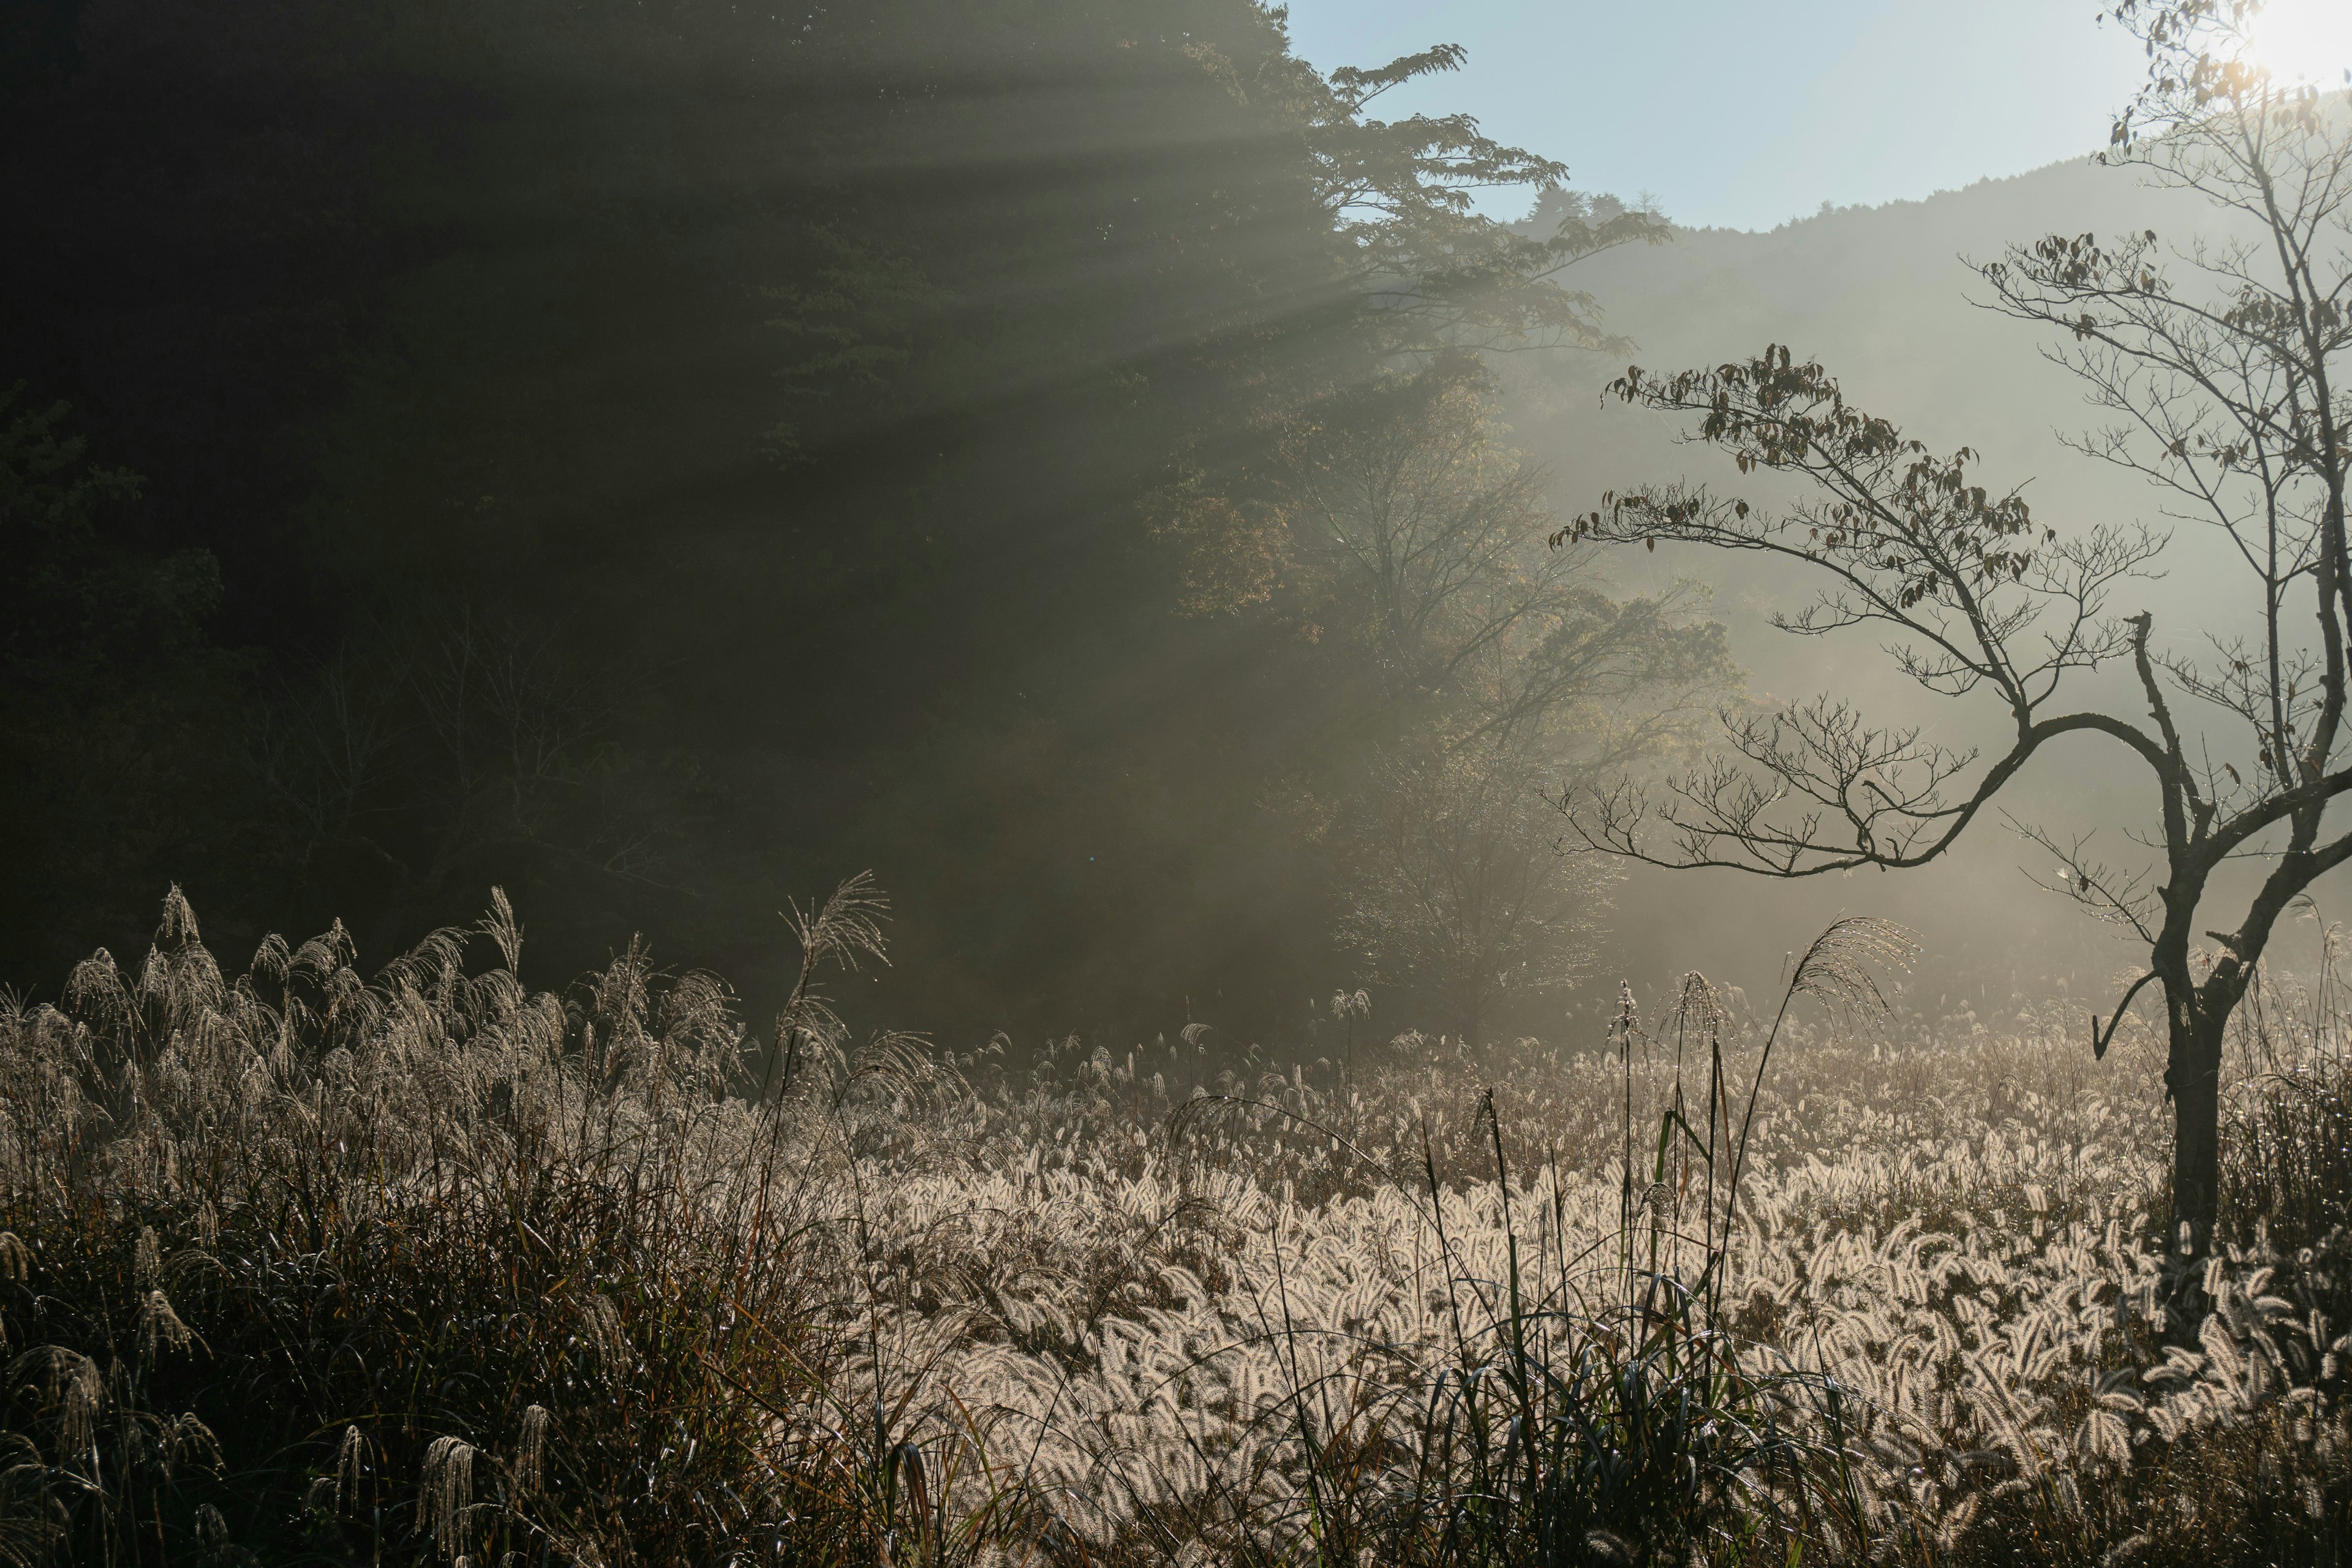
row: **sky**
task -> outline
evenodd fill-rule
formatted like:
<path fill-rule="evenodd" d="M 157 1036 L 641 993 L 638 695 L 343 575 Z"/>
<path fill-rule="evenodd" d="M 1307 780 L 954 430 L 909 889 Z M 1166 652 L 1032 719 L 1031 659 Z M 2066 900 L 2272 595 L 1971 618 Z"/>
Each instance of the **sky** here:
<path fill-rule="evenodd" d="M 1380 115 L 1468 110 L 1489 134 L 1565 162 L 1578 189 L 1654 197 L 1668 216 L 1685 225 L 1764 229 L 1822 208 L 1911 199 L 2088 154 L 2106 143 L 2110 117 L 2140 83 L 2144 61 L 2138 46 L 2112 24 L 2100 25 L 2097 0 L 1645 0 L 1599 5 L 1560 0 L 1291 0 L 1289 26 L 1297 52 L 1319 68 L 1377 63 L 1443 42 L 1469 49 L 1465 69 L 1383 99 Z M 2345 0 L 2274 0 L 2257 46 L 2273 68 L 2336 83 L 2352 60 L 2352 4 Z"/>

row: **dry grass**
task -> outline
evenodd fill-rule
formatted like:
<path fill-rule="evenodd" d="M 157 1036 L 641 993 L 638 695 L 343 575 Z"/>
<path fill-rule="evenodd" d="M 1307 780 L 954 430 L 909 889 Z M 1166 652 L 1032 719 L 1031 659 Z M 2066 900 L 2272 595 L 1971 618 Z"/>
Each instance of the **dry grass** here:
<path fill-rule="evenodd" d="M 1463 1050 L 1416 1037 L 1286 1067 L 1215 1063 L 1196 1035 L 1118 1055 L 1066 1047 L 1013 1074 L 993 1055 L 947 1062 L 889 1036 L 857 1049 L 820 994 L 825 968 L 878 950 L 877 901 L 860 885 L 803 919 L 804 982 L 769 1038 L 748 1037 L 716 981 L 656 973 L 636 948 L 563 997 L 527 993 L 506 908 L 362 982 L 339 936 L 265 947 L 243 979 L 223 978 L 177 900 L 140 975 L 84 964 L 61 1005 L 0 1016 L 0 1320 L 10 1371 L 0 1468 L 0 1558 L 12 1563 L 1579 1563 L 1732 1561 L 2335 1563 L 2352 1521 L 2340 1338 L 2352 1295 L 2341 1031 L 2332 973 L 2305 994 L 2274 983 L 2247 1019 L 2230 1126 L 2237 1242 L 2203 1281 L 2217 1310 L 2187 1321 L 2149 1245 L 2169 1130 L 2143 1041 L 2097 1063 L 2053 1021 L 1902 1020 L 1873 1005 L 1895 948 L 1876 927 L 1833 940 L 1777 1022 L 1695 983 L 1654 1027 L 1624 1007 L 1603 1051 Z M 1803 997 L 1843 1006 L 1835 1035 Z"/>

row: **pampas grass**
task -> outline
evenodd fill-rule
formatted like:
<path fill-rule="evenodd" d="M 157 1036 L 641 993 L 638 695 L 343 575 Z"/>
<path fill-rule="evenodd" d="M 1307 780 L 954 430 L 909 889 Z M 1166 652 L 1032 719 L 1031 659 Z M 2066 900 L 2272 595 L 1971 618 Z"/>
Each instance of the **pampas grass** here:
<path fill-rule="evenodd" d="M 2343 1034 L 2334 977 L 2269 979 L 2237 1042 L 2229 1136 L 2235 1230 L 2207 1269 L 2194 1321 L 2156 1246 L 2168 1132 L 2146 1042 L 2126 1037 L 2103 1062 L 2030 1008 L 2001 1030 L 1893 1009 L 1907 940 L 1889 927 L 1842 923 L 1798 962 L 1767 1015 L 1692 976 L 1657 1027 L 1627 997 L 1600 1050 L 1464 1047 L 1410 1035 L 1339 1062 L 1211 1061 L 1196 1036 L 1118 1052 L 1071 1044 L 1010 1070 L 1000 1050 L 951 1058 L 902 1035 L 858 1038 L 823 995 L 828 973 L 883 957 L 881 900 L 863 879 L 791 918 L 803 965 L 781 1017 L 754 1038 L 715 977 L 660 972 L 639 943 L 561 995 L 525 988 L 521 926 L 506 902 L 363 978 L 339 929 L 224 975 L 176 895 L 135 974 L 102 953 L 78 968 L 59 1004 L 0 1012 L 0 1323 L 8 1373 L 0 1447 L 0 1563 L 2245 1563 L 2337 1561 L 2352 1514 Z"/>

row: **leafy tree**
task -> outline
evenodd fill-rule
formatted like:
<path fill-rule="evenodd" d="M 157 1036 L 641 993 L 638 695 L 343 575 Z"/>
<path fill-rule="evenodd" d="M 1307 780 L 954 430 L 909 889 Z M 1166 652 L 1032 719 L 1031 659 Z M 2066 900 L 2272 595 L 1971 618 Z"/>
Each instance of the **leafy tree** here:
<path fill-rule="evenodd" d="M 1660 214 L 1613 201 L 1568 199 L 1566 164 L 1486 138 L 1467 114 L 1377 121 L 1365 112 L 1381 95 L 1415 79 L 1461 68 L 1467 51 L 1450 44 L 1404 57 L 1377 68 L 1340 68 L 1323 79 L 1294 61 L 1318 199 L 1342 246 L 1344 284 L 1379 343 L 1391 350 L 1423 353 L 1439 346 L 1499 349 L 1530 346 L 1622 347 L 1604 329 L 1592 296 L 1562 285 L 1562 276 L 1579 261 L 1629 243 L 1663 244 L 1672 231 Z M 1496 188 L 1530 192 L 1544 221 L 1533 226 L 1501 224 L 1477 211 L 1474 195 Z"/>
<path fill-rule="evenodd" d="M 1595 931 L 1610 875 L 1595 858 L 1563 856 L 1544 791 L 1557 779 L 1528 754 L 1507 747 L 1433 745 L 1418 739 L 1386 748 L 1375 758 L 1347 812 L 1349 861 L 1338 935 L 1360 957 L 1364 981 L 1433 999 L 1466 1040 L 1480 1041 L 1503 1006 L 1568 987 L 1584 975 L 1581 945 Z"/>
<path fill-rule="evenodd" d="M 1328 614 L 1371 651 L 1388 700 L 1407 709 L 1430 705 L 1444 713 L 1452 750 L 1473 744 L 1552 753 L 1573 748 L 1586 763 L 1626 760 L 1654 745 L 1673 725 L 1685 694 L 1729 672 L 1718 626 L 1689 621 L 1695 600 L 1687 589 L 1621 602 L 1609 596 L 1588 552 L 1545 549 L 1551 524 L 1543 470 L 1507 445 L 1489 377 L 1473 360 L 1450 354 L 1417 374 L 1387 376 L 1324 409 L 1325 417 L 1291 433 L 1271 510 Z"/>
<path fill-rule="evenodd" d="M 1364 979 L 1433 997 L 1472 1037 L 1507 995 L 1551 989 L 1574 979 L 1573 942 L 1589 926 L 1599 882 L 1591 866 L 1562 859 L 1541 794 L 1563 779 L 1651 755 L 1680 737 L 1698 695 L 1728 680 L 1731 669 L 1719 626 L 1696 618 L 1691 591 L 1620 600 L 1609 595 L 1587 552 L 1546 548 L 1553 526 L 1543 470 L 1511 447 L 1497 415 L 1493 378 L 1471 354 L 1448 350 L 1420 369 L 1380 374 L 1288 423 L 1245 497 L 1185 492 L 1161 519 L 1190 545 L 1189 602 L 1198 609 L 1263 604 L 1314 638 L 1349 650 L 1361 671 L 1353 713 L 1334 725 L 1359 747 L 1328 782 L 1329 840 L 1343 864 L 1339 939 L 1362 959 Z"/>
<path fill-rule="evenodd" d="M 1987 698 L 2004 710 L 2011 739 L 1991 758 L 1936 745 L 1916 728 L 1877 725 L 1835 696 L 1728 725 L 1737 754 L 1677 780 L 1660 800 L 1628 784 L 1568 803 L 1585 841 L 1655 865 L 1734 867 L 1782 879 L 1924 864 L 1947 852 L 2044 749 L 2069 736 L 2100 740 L 2144 767 L 2153 799 L 2134 839 L 2156 851 L 2153 866 L 2110 866 L 2037 828 L 2027 833 L 2061 859 L 2063 890 L 2147 946 L 2151 964 L 2116 1011 L 2153 983 L 2165 997 L 2169 1051 L 2164 1079 L 2177 1113 L 2173 1177 L 2176 1236 L 2189 1256 L 2209 1249 L 2216 1223 L 2219 1084 L 2224 1033 L 2283 913 L 2317 878 L 2352 858 L 2352 832 L 2333 807 L 2352 786 L 2344 731 L 2352 573 L 2346 544 L 2346 484 L 2351 466 L 2352 138 L 2343 100 L 2279 85 L 2242 57 L 2251 2 L 2121 5 L 2111 14 L 2147 42 L 2151 79 L 2117 128 L 2108 161 L 2200 194 L 2233 223 L 2238 238 L 2168 247 L 2150 231 L 2109 241 L 2059 235 L 2018 247 L 1982 269 L 1996 310 L 2066 334 L 2053 355 L 2079 374 L 2109 423 L 2079 440 L 2083 451 L 2158 487 L 2169 520 L 2210 528 L 2238 573 L 2239 599 L 2183 637 L 2161 637 L 2151 613 L 2118 614 L 2117 597 L 2151 571 L 2173 536 L 2165 528 L 2104 526 L 2065 535 L 2035 521 L 2021 497 L 1978 482 L 1969 450 L 1944 458 L 1847 403 L 1825 371 L 1777 348 L 1754 360 L 1661 378 L 1633 370 L 1613 387 L 1627 402 L 1696 418 L 1696 437 L 1730 452 L 1740 472 L 1780 471 L 1808 482 L 1808 496 L 1780 510 L 1681 483 L 1613 498 L 1562 534 L 1614 542 L 1682 542 L 1798 561 L 1828 581 L 1817 600 L 1777 623 L 1807 637 L 1864 627 L 1891 637 L 1898 668 L 1931 695 Z M 2129 668 L 2146 715 L 2070 705 L 2084 672 L 2115 663 Z M 2217 923 L 2215 879 L 2232 860 L 2263 868 L 2252 896 Z"/>
<path fill-rule="evenodd" d="M 472 605 L 425 609 L 369 627 L 264 703 L 247 748 L 249 772 L 278 810 L 285 841 L 306 867 L 315 893 L 334 896 L 361 941 L 390 946 L 418 912 L 448 909 L 494 875 L 577 899 L 615 882 L 658 883 L 673 836 L 663 832 L 656 768 L 616 743 L 610 733 L 619 692 L 612 683 L 571 665 L 555 634 Z"/>
<path fill-rule="evenodd" d="M 614 0 L 298 0 L 225 10 L 113 0 L 82 11 L 74 58 L 0 95 L 0 186 L 38 242 L 0 248 L 0 373 L 70 396 L 108 455 L 147 476 L 153 552 L 201 548 L 220 564 L 222 625 L 268 657 L 274 730 L 252 749 L 289 852 L 255 864 L 254 909 L 358 921 L 372 950 L 458 916 L 495 880 L 542 910 L 537 939 L 557 966 L 585 963 L 634 926 L 763 987 L 792 983 L 769 949 L 777 890 L 874 868 L 902 893 L 899 1016 L 942 1026 L 1126 1027 L 1223 988 L 1220 1022 L 1247 1029 L 1331 965 L 1328 871 L 1257 805 L 1270 778 L 1353 764 L 1371 644 L 1297 639 L 1280 619 L 1175 616 L 1181 561 L 1138 524 L 1138 503 L 1184 467 L 1232 496 L 1325 401 L 1460 348 L 1605 340 L 1564 263 L 1662 230 L 1654 217 L 1561 201 L 1539 234 L 1493 222 L 1472 198 L 1514 183 L 1557 187 L 1559 164 L 1488 139 L 1464 116 L 1381 116 L 1395 84 L 1459 64 L 1455 49 L 1328 77 L 1293 56 L 1278 13 L 1249 0 L 853 0 L 771 7 Z M 448 661 L 439 605 L 496 606 L 590 702 L 549 767 L 514 764 L 487 709 L 461 726 L 434 722 L 419 680 Z M 82 923 L 69 881 L 45 882 L 31 924 Z"/>
<path fill-rule="evenodd" d="M 14 963 L 55 964 L 88 944 L 89 931 L 63 931 L 45 914 L 64 903 L 113 939 L 133 935 L 158 879 L 214 877 L 226 859 L 256 852 L 236 797 L 235 751 L 247 665 L 214 645 L 209 627 L 221 595 L 218 565 L 205 551 L 149 549 L 137 529 L 138 477 L 89 460 L 85 438 L 70 431 L 66 404 L 23 407 L 23 386 L 0 392 L 0 856 L 15 883 L 36 895 L 11 899 L 0 919 L 0 947 Z"/>

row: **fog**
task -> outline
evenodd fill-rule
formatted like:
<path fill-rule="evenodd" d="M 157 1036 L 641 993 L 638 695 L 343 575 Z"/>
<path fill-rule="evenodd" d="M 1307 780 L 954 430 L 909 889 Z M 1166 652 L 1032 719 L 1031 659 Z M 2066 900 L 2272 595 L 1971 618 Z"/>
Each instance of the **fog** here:
<path fill-rule="evenodd" d="M 1940 452 L 1974 447 L 1983 483 L 2023 487 L 2038 521 L 2073 532 L 2100 522 L 2165 520 L 2167 497 L 2066 445 L 2110 417 L 2087 405 L 2083 382 L 2044 356 L 2053 339 L 1983 308 L 1989 291 L 1972 264 L 1998 259 L 2008 244 L 2052 233 L 2155 231 L 2181 247 L 2242 237 L 2195 196 L 2079 158 L 1916 201 L 1829 211 L 1761 233 L 1683 229 L 1670 247 L 1597 257 L 1578 278 L 1608 303 L 1610 326 L 1635 342 L 1629 362 L 1663 371 L 1748 356 L 1775 342 L 1831 366 L 1852 398 Z M 1860 871 L 1797 885 L 1723 872 L 1637 872 L 1617 896 L 1609 972 L 1655 992 L 1688 968 L 1768 986 L 1789 951 L 1840 914 L 1874 913 L 1912 925 L 1926 947 L 1915 989 L 1985 1009 L 2063 991 L 2095 999 L 2141 956 L 2127 941 L 2026 877 L 2050 878 L 2047 858 L 1994 819 L 1939 864 L 1906 872 Z M 1708 584 L 1754 696 L 1789 700 L 1827 690 L 1852 696 L 1878 723 L 1922 725 L 1946 744 L 2000 750 L 2008 718 L 1996 699 L 1925 699 L 1864 630 L 1817 640 L 1780 634 L 1767 619 L 1810 598 L 1807 574 L 1783 566 L 1731 572 L 1723 559 L 1673 552 L 1655 559 L 1621 553 L 1610 564 L 1629 584 L 1686 573 Z M 1604 492 L 1686 472 L 1740 486 L 1720 456 L 1675 443 L 1683 426 L 1613 402 L 1564 368 L 1527 371 L 1513 383 L 1521 437 L 1550 465 L 1560 512 L 1590 510 Z M 2004 803 L 2025 823 L 2101 838 L 2118 860 L 2135 855 L 2120 828 L 2147 819 L 2156 795 L 2137 758 L 2088 737 L 2042 758 Z M 2125 585 L 2116 609 L 2157 616 L 2158 645 L 2200 651 L 2207 635 L 2250 631 L 2258 602 L 2233 588 L 2244 570 L 2215 528 L 2179 522 L 2152 579 Z M 2139 705 L 2126 670 L 2084 679 L 2081 697 L 2128 713 Z M 2313 889 L 2324 913 L 2341 907 L 2347 884 L 2339 873 Z M 2316 931 L 2297 933 L 2296 956 L 2308 959 Z M 1742 493 L 1772 493 L 1752 479 Z"/>
<path fill-rule="evenodd" d="M 1623 981 L 1649 998 L 1690 969 L 1754 990 L 1837 915 L 1885 915 L 1919 931 L 1918 1007 L 1989 1012 L 2059 992 L 2095 1003 L 2147 956 L 2027 878 L 2053 868 L 1994 812 L 1936 865 L 1790 881 L 1503 856 L 1475 877 L 1516 922 L 1472 940 L 1427 905 L 1433 858 L 1573 840 L 1549 797 L 1690 764 L 1717 705 L 1831 693 L 1954 747 L 2001 744 L 1997 701 L 1923 700 L 1864 632 L 1800 640 L 1767 625 L 1805 595 L 1801 572 L 1689 549 L 1548 548 L 1549 534 L 1610 492 L 1729 470 L 1677 421 L 1601 395 L 1611 377 L 1791 352 L 1937 452 L 1976 448 L 1975 474 L 2063 534 L 2159 515 L 2148 488 L 2063 445 L 2095 418 L 2036 330 L 1987 310 L 1979 264 L 2043 235 L 2156 233 L 2178 250 L 2233 238 L 2200 200 L 2081 156 L 1916 200 L 1834 208 L 1761 232 L 1678 225 L 1676 212 L 1580 183 L 1579 148 L 1487 142 L 1496 119 L 1447 49 L 1353 77 L 1301 61 L 1279 14 L 1248 5 L 720 6 L 278 5 L 196 18 L 151 0 L 88 0 L 7 24 L 0 175 L 14 237 L 0 257 L 1 500 L 13 509 L 1 982 L 46 996 L 94 946 L 135 954 L 169 886 L 184 887 L 218 951 L 345 921 L 371 963 L 509 893 L 549 984 L 643 937 L 662 963 L 719 971 L 759 1013 L 792 984 L 788 913 L 865 871 L 891 895 L 893 964 L 858 976 L 852 1011 L 961 1047 L 1071 1035 L 1117 1047 L 1206 1023 L 1229 1046 L 1298 1037 L 1317 999 L 1365 990 L 1376 1029 L 1589 1038 Z M 2153 795 L 2111 742 L 2076 736 L 2044 752 L 1999 805 L 2120 862 Z M 2156 580 L 2118 588 L 2114 614 L 2153 613 L 2160 649 L 2244 629 L 2213 596 L 2224 547 L 2183 525 Z M 2018 144 L 1950 120 L 1933 167 L 2004 167 Z M 2132 712 L 2126 669 L 2081 676 L 2084 701 Z M 1619 133 L 1606 172 L 1635 168 L 1643 139 Z"/>
<path fill-rule="evenodd" d="M 1212 1563 L 2333 1566 L 2352 1535 L 2352 68 L 2345 0 L 1864 0 L 1581 6 L 1472 0 L 22 0 L 0 6 L 0 1568 L 120 1563 L 1200 1568 Z"/>

